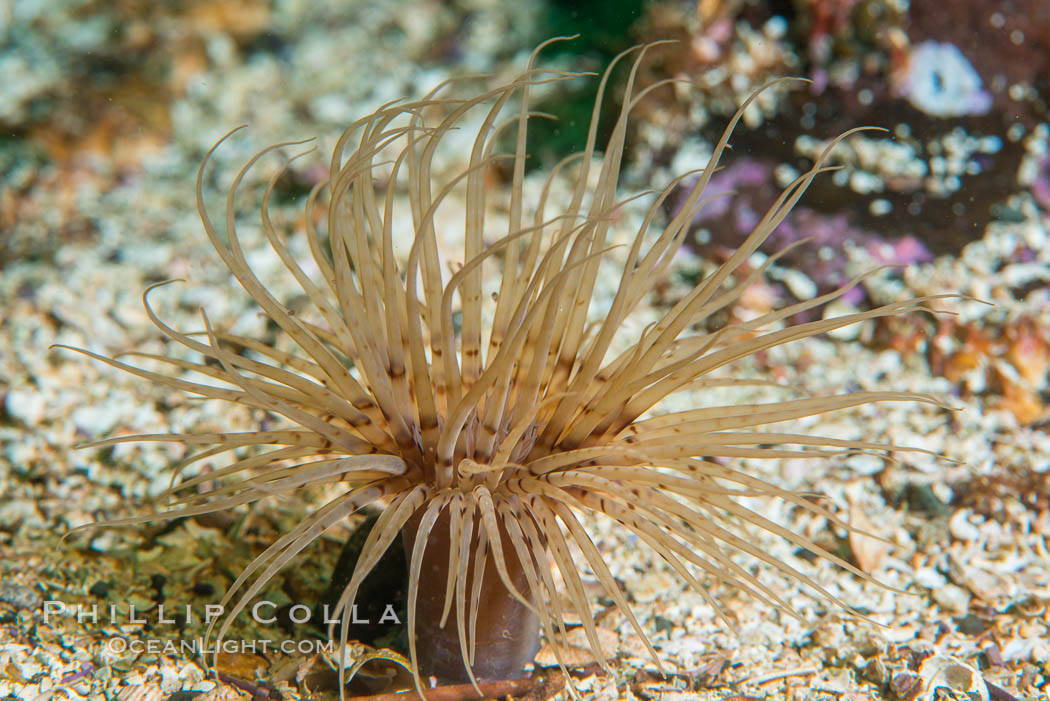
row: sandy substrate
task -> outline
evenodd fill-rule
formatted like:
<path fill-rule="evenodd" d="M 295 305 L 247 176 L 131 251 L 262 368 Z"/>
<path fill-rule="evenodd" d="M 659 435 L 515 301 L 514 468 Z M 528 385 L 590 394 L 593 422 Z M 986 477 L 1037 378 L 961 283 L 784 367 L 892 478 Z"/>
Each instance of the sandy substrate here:
<path fill-rule="evenodd" d="M 235 170 L 266 142 L 317 134 L 323 155 L 346 123 L 392 97 L 422 92 L 448 75 L 443 67 L 404 60 L 425 46 L 429 29 L 416 27 L 389 55 L 326 34 L 316 17 L 309 36 L 280 63 L 223 61 L 221 32 L 209 47 L 214 67 L 195 76 L 185 96 L 173 104 L 170 137 L 143 157 L 141 170 L 122 174 L 100 154 L 86 157 L 34 194 L 16 224 L 17 236 L 53 235 L 90 220 L 90 234 L 62 236 L 49 255 L 6 262 L 0 283 L 0 697 L 27 699 L 144 699 L 326 698 L 334 688 L 320 628 L 237 619 L 227 638 L 257 643 L 221 654 L 218 680 L 206 677 L 200 657 L 179 647 L 203 634 L 203 617 L 245 565 L 326 496 L 322 491 L 223 514 L 62 536 L 77 526 L 140 513 L 151 497 L 166 489 L 185 448 L 171 443 L 124 444 L 102 449 L 74 449 L 91 439 L 134 433 L 257 430 L 264 418 L 249 409 L 187 398 L 52 345 L 70 345 L 109 356 L 129 350 L 158 354 L 170 350 L 142 307 L 141 292 L 153 282 L 179 278 L 150 297 L 157 314 L 176 329 L 199 329 L 201 308 L 222 328 L 286 345 L 232 280 L 202 233 L 194 205 L 193 178 L 203 151 L 233 125 L 251 124 L 219 150 L 206 181 L 207 203 L 217 215 Z M 919 448 L 936 454 L 900 451 L 889 461 L 862 454 L 835 460 L 750 461 L 741 465 L 780 486 L 821 496 L 837 515 L 890 541 L 849 537 L 821 519 L 781 503 L 755 504 L 766 516 L 854 561 L 883 585 L 867 582 L 762 531 L 748 536 L 761 551 L 798 569 L 867 618 L 855 619 L 770 567 L 755 566 L 759 580 L 780 592 L 800 615 L 794 619 L 710 579 L 704 582 L 736 628 L 728 632 L 709 605 L 615 523 L 594 519 L 590 531 L 660 655 L 667 673 L 663 678 L 626 620 L 601 596 L 596 577 L 583 573 L 595 593 L 600 634 L 615 655 L 612 676 L 598 674 L 582 649 L 576 686 L 585 698 L 914 699 L 939 684 L 983 698 L 1043 698 L 1050 683 L 1050 445 L 1046 374 L 1050 341 L 1050 220 L 1019 187 L 1016 220 L 992 226 L 960 254 L 881 273 L 863 282 L 869 300 L 884 302 L 946 292 L 964 296 L 933 305 L 957 316 L 863 323 L 853 332 L 813 338 L 751 358 L 730 373 L 804 387 L 815 395 L 867 389 L 934 394 L 952 408 L 891 402 L 796 422 L 784 429 Z M 278 606 L 317 599 L 354 521 L 328 533 L 265 589 L 265 598 Z M 303 296 L 262 241 L 254 215 L 261 185 L 279 164 L 274 157 L 250 178 L 241 210 L 249 261 L 279 300 Z M 676 300 L 711 263 L 694 251 L 686 254 L 625 334 L 635 333 Z M 507 74 L 524 56 L 494 58 L 479 29 L 459 67 Z M 315 55 L 389 77 L 357 91 L 315 67 Z M 737 305 L 741 319 L 782 300 L 783 289 L 763 286 Z M 367 22 L 383 27 L 397 9 L 379 7 L 360 26 L 359 42 L 385 41 Z M 667 409 L 709 404 L 727 397 L 697 391 L 676 397 Z M 278 205 L 274 220 L 291 228 L 298 222 L 297 198 Z M 381 658 L 361 673 L 378 681 L 399 667 Z M 640 214 L 627 211 L 612 236 L 627 241 Z M 49 601 L 96 610 L 97 617 L 60 615 Z M 514 18 L 488 7 L 476 21 L 511 26 Z M 740 401 L 773 400 L 776 392 L 752 390 L 735 396 Z M 324 159 L 313 157 L 296 174 L 314 178 Z M 865 271 L 876 263 L 858 252 L 852 268 Z M 452 148 L 438 171 L 460 165 Z M 305 124 L 297 107 L 312 106 Z"/>

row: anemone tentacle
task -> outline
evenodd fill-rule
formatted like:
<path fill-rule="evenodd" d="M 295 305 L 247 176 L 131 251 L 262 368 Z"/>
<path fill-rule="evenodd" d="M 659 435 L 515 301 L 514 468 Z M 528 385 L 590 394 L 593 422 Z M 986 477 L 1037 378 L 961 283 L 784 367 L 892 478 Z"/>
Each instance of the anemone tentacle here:
<path fill-rule="evenodd" d="M 751 270 L 744 267 L 826 166 L 835 138 L 807 171 L 787 186 L 737 251 L 628 343 L 617 347 L 618 334 L 684 245 L 695 212 L 720 195 L 706 189 L 753 94 L 730 121 L 703 169 L 678 176 L 651 197 L 603 317 L 594 321 L 598 284 L 618 212 L 633 199 L 617 192 L 631 111 L 662 82 L 639 89 L 636 82 L 647 47 L 634 47 L 614 59 L 602 76 L 582 152 L 555 164 L 532 203 L 525 171 L 529 127 L 535 88 L 586 75 L 535 67 L 541 45 L 516 79 L 465 99 L 444 95 L 472 78 L 447 81 L 420 99 L 389 102 L 344 130 L 333 151 L 328 176 L 305 197 L 305 234 L 312 265 L 301 264 L 269 214 L 275 185 L 294 157 L 271 177 L 262 195 L 260 231 L 310 303 L 298 314 L 273 295 L 252 269 L 237 230 L 236 202 L 243 180 L 266 153 L 305 142 L 280 143 L 256 154 L 233 178 L 220 224 L 205 209 L 204 176 L 209 160 L 234 129 L 209 151 L 197 174 L 197 204 L 207 236 L 233 277 L 295 348 L 283 349 L 214 327 L 203 315 L 204 331 L 180 332 L 159 319 L 143 295 L 148 315 L 166 337 L 203 360 L 133 352 L 124 356 L 167 367 L 164 373 L 81 349 L 85 355 L 159 384 L 208 399 L 239 403 L 284 417 L 286 427 L 269 431 L 121 436 L 93 442 L 94 448 L 132 441 L 175 441 L 199 450 L 176 466 L 165 511 L 108 522 L 128 524 L 221 511 L 323 483 L 345 483 L 347 490 L 274 542 L 238 576 L 221 601 L 234 607 L 216 631 L 220 640 L 249 601 L 308 544 L 369 504 L 384 505 L 337 606 L 341 650 L 348 642 L 350 613 L 364 579 L 402 531 L 408 563 L 408 654 L 419 695 L 426 674 L 478 684 L 478 675 L 512 675 L 532 658 L 540 629 L 553 644 L 558 665 L 567 667 L 556 643 L 567 643 L 566 616 L 575 615 L 600 664 L 608 669 L 579 569 L 589 569 L 660 665 L 656 651 L 602 558 L 580 514 L 602 514 L 633 534 L 730 623 L 704 582 L 715 577 L 792 616 L 784 598 L 732 559 L 740 551 L 849 609 L 811 576 L 755 546 L 740 525 L 765 530 L 872 582 L 870 575 L 738 501 L 746 497 L 776 498 L 852 531 L 830 508 L 729 465 L 735 458 L 828 458 L 856 452 L 884 457 L 907 448 L 871 441 L 821 437 L 772 428 L 777 423 L 878 402 L 911 401 L 942 406 L 936 397 L 889 391 L 816 397 L 766 381 L 717 376 L 716 372 L 756 353 L 862 321 L 925 310 L 942 295 L 903 301 L 839 317 L 786 325 L 792 316 L 831 303 L 864 279 L 862 275 L 833 292 L 708 332 L 702 322 L 735 304 L 747 285 L 761 280 L 780 253 Z M 793 396 L 769 403 L 697 407 L 660 414 L 661 403 L 676 392 L 748 385 L 777 386 Z M 621 106 L 604 149 L 597 142 L 599 114 L 615 65 L 630 60 Z M 441 178 L 435 161 L 453 130 L 475 127 L 463 169 Z M 503 229 L 496 233 L 488 176 L 501 158 L 511 164 Z M 464 207 L 462 256 L 448 261 L 440 214 L 460 202 Z M 190 465 L 229 452 L 231 463 L 215 472 L 177 479 Z M 678 212 L 660 226 L 664 203 L 695 176 Z M 520 614 L 524 630 L 500 629 Z M 511 154 L 498 153 L 505 136 L 513 143 Z M 497 284 L 486 276 L 494 266 L 502 272 Z"/>

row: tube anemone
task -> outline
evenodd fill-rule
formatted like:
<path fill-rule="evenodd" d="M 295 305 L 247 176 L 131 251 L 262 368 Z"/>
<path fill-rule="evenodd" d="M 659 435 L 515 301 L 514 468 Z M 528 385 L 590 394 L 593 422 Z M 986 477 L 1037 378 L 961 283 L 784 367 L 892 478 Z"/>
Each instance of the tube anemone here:
<path fill-rule="evenodd" d="M 143 355 L 171 369 L 168 374 L 81 350 L 91 357 L 160 384 L 206 398 L 247 405 L 284 417 L 286 426 L 258 432 L 143 435 L 105 439 L 94 447 L 129 441 L 177 441 L 201 450 L 176 468 L 231 452 L 228 467 L 173 483 L 166 511 L 108 523 L 130 524 L 224 510 L 322 483 L 338 482 L 346 489 L 272 544 L 241 573 L 221 601 L 230 610 L 216 633 L 221 640 L 233 619 L 281 568 L 324 532 L 371 503 L 384 505 L 338 604 L 340 645 L 347 644 L 349 614 L 362 582 L 401 532 L 409 568 L 407 601 L 409 658 L 420 695 L 426 674 L 450 681 L 516 677 L 535 655 L 541 629 L 564 670 L 558 644 L 567 643 L 565 618 L 578 619 L 600 663 L 608 669 L 579 570 L 589 569 L 660 664 L 655 651 L 587 531 L 585 512 L 611 518 L 654 552 L 724 617 L 703 582 L 713 576 L 792 616 L 789 604 L 730 556 L 738 550 L 838 601 L 808 575 L 755 546 L 741 525 L 767 530 L 869 581 L 870 577 L 838 556 L 742 504 L 740 497 L 773 496 L 849 530 L 829 509 L 732 466 L 738 458 L 828 457 L 899 450 L 899 446 L 783 432 L 768 427 L 780 422 L 880 401 L 940 402 L 929 396 L 887 391 L 797 398 L 771 403 L 703 407 L 660 413 L 661 402 L 677 392 L 726 386 L 737 382 L 711 373 L 760 351 L 866 320 L 928 308 L 929 296 L 830 319 L 784 325 L 799 314 L 839 298 L 849 287 L 711 331 L 703 322 L 734 304 L 750 283 L 760 280 L 777 255 L 745 275 L 740 268 L 778 226 L 824 166 L 837 139 L 780 195 L 737 251 L 628 344 L 614 345 L 618 331 L 672 264 L 733 130 L 750 100 L 731 119 L 704 170 L 681 176 L 655 194 L 627 252 L 614 297 L 596 321 L 596 289 L 614 215 L 627 202 L 616 193 L 630 112 L 658 83 L 639 90 L 635 78 L 647 47 L 636 47 L 617 58 L 602 75 L 586 142 L 579 153 L 554 166 L 537 198 L 526 197 L 525 168 L 532 88 L 581 75 L 534 66 L 539 48 L 514 80 L 470 97 L 454 97 L 452 80 L 418 100 L 390 102 L 347 128 L 333 151 L 329 175 L 306 199 L 305 234 L 312 256 L 309 272 L 294 255 L 268 214 L 278 172 L 263 193 L 260 215 L 263 234 L 310 302 L 308 310 L 293 314 L 254 274 L 243 252 L 233 216 L 239 185 L 267 148 L 241 169 L 229 191 L 224 228 L 216 225 L 205 210 L 202 182 L 210 151 L 198 173 L 198 208 L 208 237 L 236 280 L 295 347 L 291 352 L 215 328 L 205 315 L 203 332 L 183 333 L 165 324 L 143 298 L 151 319 L 170 340 L 200 354 L 198 361 Z M 598 114 L 613 66 L 633 55 L 620 112 L 604 149 L 596 143 Z M 433 177 L 435 153 L 453 130 L 474 129 L 467 165 L 446 181 Z M 444 260 L 438 211 L 464 201 L 462 252 Z M 510 164 L 506 216 L 494 224 L 486 171 L 501 158 Z M 663 205 L 674 189 L 693 176 L 696 180 L 677 213 L 661 225 Z M 407 255 L 397 255 L 397 235 L 412 230 Z M 509 155 L 496 152 L 506 135 L 515 146 Z"/>

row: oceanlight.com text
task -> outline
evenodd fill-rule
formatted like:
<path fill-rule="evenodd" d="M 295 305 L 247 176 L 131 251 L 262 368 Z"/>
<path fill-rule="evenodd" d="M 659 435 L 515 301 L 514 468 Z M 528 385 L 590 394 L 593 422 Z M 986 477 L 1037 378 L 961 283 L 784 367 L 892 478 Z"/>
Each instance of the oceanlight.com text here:
<path fill-rule="evenodd" d="M 334 641 L 310 640 L 272 640 L 268 639 L 246 640 L 224 640 L 217 644 L 214 640 L 206 641 L 202 638 L 169 640 L 153 638 L 147 639 L 128 639 L 121 637 L 111 637 L 100 644 L 105 653 L 116 656 L 148 654 L 183 655 L 212 655 L 217 653 L 234 654 L 269 654 L 278 652 L 290 656 L 298 655 L 307 656 L 319 653 L 330 655 L 334 653 L 335 645 Z"/>

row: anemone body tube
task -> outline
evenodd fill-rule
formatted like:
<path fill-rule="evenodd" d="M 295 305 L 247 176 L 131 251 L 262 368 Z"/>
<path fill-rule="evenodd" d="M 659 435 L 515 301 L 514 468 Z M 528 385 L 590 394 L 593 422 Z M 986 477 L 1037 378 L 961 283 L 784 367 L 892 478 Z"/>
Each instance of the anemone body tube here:
<path fill-rule="evenodd" d="M 485 559 L 474 627 L 474 677 L 480 681 L 519 678 L 526 665 L 532 662 L 539 648 L 539 618 L 510 594 L 501 580 L 491 557 Z M 447 683 L 469 682 L 469 675 L 463 658 L 454 602 L 442 627 L 442 620 L 450 563 L 449 510 L 441 513 L 428 537 L 419 576 L 419 591 L 416 606 L 416 632 L 420 672 L 424 677 L 434 676 Z M 522 566 L 502 526 L 501 537 L 508 574 L 518 591 L 528 595 L 529 588 Z M 467 550 L 470 567 L 466 579 L 466 596 L 476 588 L 474 558 L 478 545 L 480 524 L 474 524 L 471 547 Z M 423 513 L 423 508 L 406 523 L 402 533 L 407 558 L 411 557 L 419 521 Z M 471 625 L 472 607 L 468 599 L 465 614 L 467 630 Z"/>

